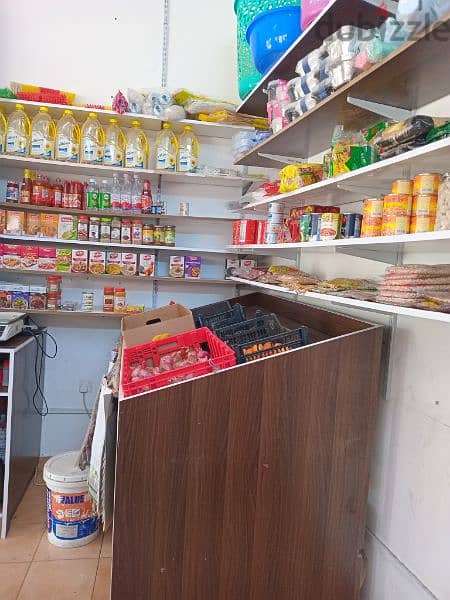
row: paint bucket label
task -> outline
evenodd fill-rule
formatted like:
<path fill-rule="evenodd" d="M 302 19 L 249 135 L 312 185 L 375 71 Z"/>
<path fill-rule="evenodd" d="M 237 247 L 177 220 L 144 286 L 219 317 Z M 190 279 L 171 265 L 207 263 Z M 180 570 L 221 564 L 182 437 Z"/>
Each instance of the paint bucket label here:
<path fill-rule="evenodd" d="M 47 488 L 48 533 L 53 533 L 56 538 L 64 540 L 75 540 L 84 538 L 96 532 L 98 525 L 98 520 L 94 510 L 92 499 L 87 491 L 78 493 L 70 494 L 53 491 Z"/>

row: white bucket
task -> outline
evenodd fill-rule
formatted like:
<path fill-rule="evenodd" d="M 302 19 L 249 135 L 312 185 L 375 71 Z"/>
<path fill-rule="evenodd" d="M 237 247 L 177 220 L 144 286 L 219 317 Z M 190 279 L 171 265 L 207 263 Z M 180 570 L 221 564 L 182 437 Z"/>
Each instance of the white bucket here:
<path fill-rule="evenodd" d="M 47 488 L 48 539 L 54 545 L 65 548 L 72 548 L 86 545 L 98 536 L 98 519 L 93 506 L 93 502 L 88 490 L 88 470 L 82 471 L 77 464 L 79 452 L 69 452 L 53 457 L 47 461 L 44 468 L 44 478 Z"/>

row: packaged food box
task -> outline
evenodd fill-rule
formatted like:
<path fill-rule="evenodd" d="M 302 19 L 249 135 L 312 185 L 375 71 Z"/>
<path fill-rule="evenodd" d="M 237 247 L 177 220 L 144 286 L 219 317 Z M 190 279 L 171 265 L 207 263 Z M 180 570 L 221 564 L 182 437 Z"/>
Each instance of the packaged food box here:
<path fill-rule="evenodd" d="M 170 256 L 169 267 L 169 276 L 176 278 L 184 278 L 184 256 Z"/>
<path fill-rule="evenodd" d="M 91 250 L 89 253 L 89 272 L 93 274 L 104 274 L 106 269 L 106 252 L 104 251 Z"/>
<path fill-rule="evenodd" d="M 124 276 L 135 276 L 137 272 L 137 263 L 138 261 L 136 253 L 124 252 L 121 255 L 121 271 Z"/>
<path fill-rule="evenodd" d="M 0 233 L 4 233 L 6 228 L 6 210 L 4 209 L 0 209 Z"/>
<path fill-rule="evenodd" d="M 6 210 L 6 233 L 16 235 L 23 235 L 25 231 L 25 213 L 21 211 Z"/>
<path fill-rule="evenodd" d="M 3 269 L 21 269 L 21 245 L 5 244 L 3 246 Z"/>
<path fill-rule="evenodd" d="M 40 232 L 42 237 L 47 238 L 56 238 L 58 234 L 58 214 L 40 213 Z"/>
<path fill-rule="evenodd" d="M 47 288 L 44 286 L 30 286 L 29 305 L 30 308 L 36 310 L 45 310 L 47 305 Z"/>
<path fill-rule="evenodd" d="M 136 315 L 132 315 L 122 318 L 121 328 L 124 346 L 130 347 L 142 344 L 152 340 L 157 335 L 166 333 L 173 334 L 189 331 L 195 329 L 194 321 L 191 310 L 180 304 L 172 304 L 155 309 Z"/>
<path fill-rule="evenodd" d="M 341 215 L 337 213 L 323 213 L 321 217 L 320 236 L 320 240 L 332 240 L 340 238 L 341 224 Z"/>
<path fill-rule="evenodd" d="M 72 257 L 71 272 L 76 273 L 88 273 L 88 250 L 82 249 L 72 249 Z"/>
<path fill-rule="evenodd" d="M 240 260 L 238 259 L 226 259 L 225 262 L 225 278 L 227 278 L 231 277 L 231 269 L 240 267 Z"/>
<path fill-rule="evenodd" d="M 25 230 L 25 234 L 32 236 L 39 236 L 41 230 L 40 213 L 29 213 L 26 215 Z"/>
<path fill-rule="evenodd" d="M 111 275 L 120 275 L 122 271 L 121 270 L 121 252 L 107 252 L 106 272 Z"/>
<path fill-rule="evenodd" d="M 152 277 L 155 275 L 155 270 L 156 258 L 154 254 L 139 254 L 139 276 L 143 276 Z"/>
<path fill-rule="evenodd" d="M 25 245 L 27 246 L 21 246 L 21 268 L 29 270 L 38 270 L 39 252 L 39 247 L 35 246 L 31 246 Z"/>
<path fill-rule="evenodd" d="M 28 308 L 29 304 L 30 294 L 28 286 L 15 286 L 15 289 L 12 290 L 11 303 L 11 308 L 15 310 L 23 310 Z"/>
<path fill-rule="evenodd" d="M 239 265 L 240 267 L 244 267 L 251 268 L 256 267 L 256 260 L 250 259 L 243 259 L 238 262 L 240 263 Z"/>
<path fill-rule="evenodd" d="M 73 215 L 59 215 L 58 226 L 58 238 L 65 240 L 76 240 L 78 231 L 78 220 L 77 216 Z"/>
<path fill-rule="evenodd" d="M 56 248 L 50 248 L 40 247 L 39 249 L 38 270 L 43 271 L 52 271 L 56 270 Z"/>
<path fill-rule="evenodd" d="M 68 248 L 58 248 L 56 252 L 56 270 L 62 272 L 71 272 L 72 256 L 72 250 Z"/>
<path fill-rule="evenodd" d="M 200 278 L 201 264 L 201 256 L 185 256 L 185 278 L 190 279 L 196 279 Z"/>
<path fill-rule="evenodd" d="M 1 284 L 0 291 L 0 308 L 11 308 L 12 295 L 11 286 L 8 284 Z"/>
<path fill-rule="evenodd" d="M 0 269 L 3 268 L 3 262 L 4 244 L 2 243 L 0 243 Z"/>

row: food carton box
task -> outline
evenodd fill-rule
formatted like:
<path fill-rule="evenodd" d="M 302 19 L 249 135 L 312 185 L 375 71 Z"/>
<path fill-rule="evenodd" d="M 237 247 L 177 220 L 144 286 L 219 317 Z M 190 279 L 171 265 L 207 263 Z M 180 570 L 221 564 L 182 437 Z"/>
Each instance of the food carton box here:
<path fill-rule="evenodd" d="M 21 246 L 21 268 L 29 270 L 38 270 L 39 252 L 39 247 L 35 246 L 27 246 Z"/>
<path fill-rule="evenodd" d="M 42 237 L 47 238 L 56 238 L 58 233 L 58 214 L 40 213 L 40 233 Z"/>
<path fill-rule="evenodd" d="M 139 276 L 145 276 L 154 277 L 155 273 L 156 258 L 154 254 L 139 254 Z"/>
<path fill-rule="evenodd" d="M 3 269 L 21 269 L 21 245 L 3 244 Z"/>
<path fill-rule="evenodd" d="M 76 273 L 88 273 L 88 250 L 82 249 L 72 249 L 72 259 L 71 272 Z"/>
<path fill-rule="evenodd" d="M 121 268 L 121 261 L 122 257 L 120 252 L 114 252 L 107 252 L 106 272 L 111 275 L 120 275 L 122 271 Z"/>
<path fill-rule="evenodd" d="M 59 215 L 58 228 L 58 233 L 57 238 L 65 240 L 77 240 L 78 224 L 78 220 L 77 216 L 73 215 Z"/>
<path fill-rule="evenodd" d="M 29 305 L 31 309 L 38 310 L 42 310 L 46 309 L 47 303 L 47 288 L 44 286 L 30 286 L 30 294 Z"/>
<path fill-rule="evenodd" d="M 201 263 L 201 256 L 185 256 L 185 278 L 190 279 L 200 279 Z"/>
<path fill-rule="evenodd" d="M 7 284 L 2 283 L 0 287 L 0 308 L 4 309 L 7 308 L 11 308 L 12 295 L 11 286 Z"/>
<path fill-rule="evenodd" d="M 127 316 L 122 319 L 122 330 L 123 342 L 125 347 L 130 347 L 149 342 L 156 336 L 165 333 L 174 334 L 194 330 L 195 326 L 191 311 L 182 305 L 178 304 L 172 304 L 152 310 L 136 315 Z"/>
<path fill-rule="evenodd" d="M 184 278 L 184 256 L 170 256 L 169 267 L 169 276 L 175 278 Z"/>
<path fill-rule="evenodd" d="M 29 286 L 23 286 L 14 284 L 14 289 L 12 290 L 11 303 L 11 308 L 18 311 L 26 309 L 29 307 L 29 298 L 30 300 Z"/>
<path fill-rule="evenodd" d="M 39 236 L 41 232 L 41 219 L 39 213 L 28 213 L 26 216 L 25 231 L 26 235 L 35 236 Z"/>
<path fill-rule="evenodd" d="M 56 248 L 50 248 L 40 247 L 39 249 L 38 270 L 47 272 L 56 270 Z"/>
<path fill-rule="evenodd" d="M 256 267 L 257 263 L 256 264 L 256 260 L 250 259 L 244 259 L 240 260 L 240 267 L 244 267 L 251 268 Z"/>
<path fill-rule="evenodd" d="M 229 278 L 231 275 L 231 269 L 240 267 L 240 260 L 238 259 L 226 259 L 225 264 L 225 278 Z"/>
<path fill-rule="evenodd" d="M 106 252 L 104 251 L 91 250 L 89 253 L 89 272 L 93 274 L 104 274 L 106 269 Z"/>
<path fill-rule="evenodd" d="M 72 250 L 67 248 L 58 248 L 56 252 L 56 270 L 62 272 L 67 272 L 71 271 L 72 257 Z"/>
<path fill-rule="evenodd" d="M 6 210 L 4 209 L 0 209 L 0 233 L 4 233 L 6 228 Z"/>
<path fill-rule="evenodd" d="M 121 259 L 121 271 L 124 276 L 135 276 L 137 272 L 137 253 L 122 252 Z"/>
<path fill-rule="evenodd" d="M 14 235 L 23 235 L 25 232 L 25 213 L 21 211 L 6 210 L 6 233 Z"/>

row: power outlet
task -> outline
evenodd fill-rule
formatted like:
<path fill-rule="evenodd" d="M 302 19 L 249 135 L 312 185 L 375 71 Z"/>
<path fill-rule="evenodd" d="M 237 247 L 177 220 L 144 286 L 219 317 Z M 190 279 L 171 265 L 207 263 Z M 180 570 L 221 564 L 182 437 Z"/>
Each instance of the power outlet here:
<path fill-rule="evenodd" d="M 79 392 L 83 394 L 84 393 L 88 393 L 92 391 L 92 386 L 90 382 L 81 381 L 79 385 Z"/>

